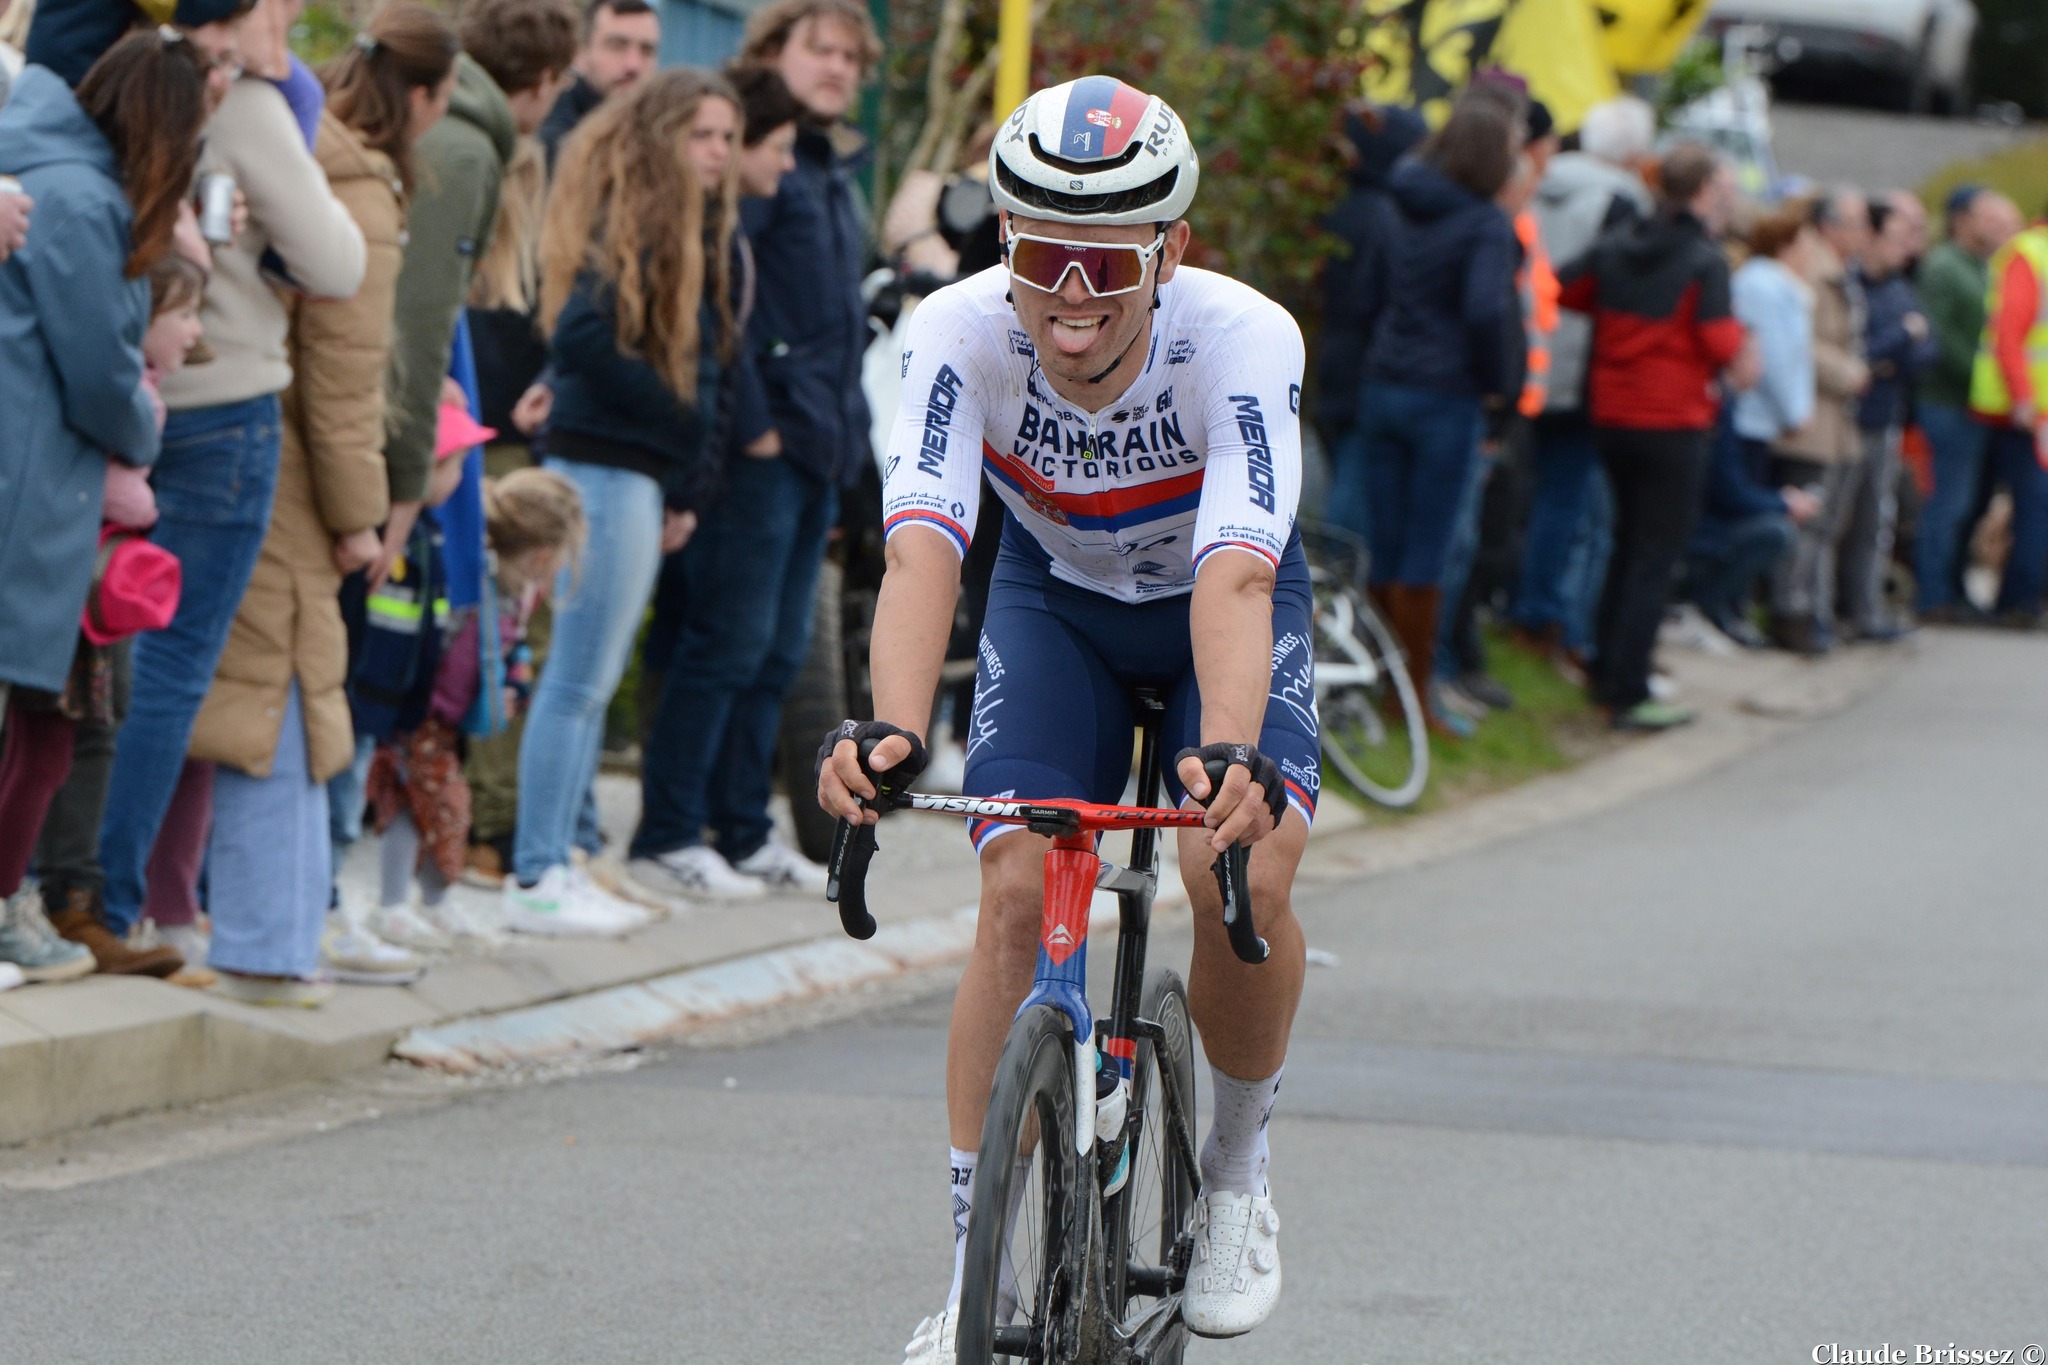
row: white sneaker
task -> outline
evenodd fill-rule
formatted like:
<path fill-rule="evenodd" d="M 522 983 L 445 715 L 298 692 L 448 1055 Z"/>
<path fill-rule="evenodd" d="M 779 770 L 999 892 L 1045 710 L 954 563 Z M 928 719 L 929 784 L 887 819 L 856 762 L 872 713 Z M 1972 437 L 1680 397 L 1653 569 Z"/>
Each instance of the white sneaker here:
<path fill-rule="evenodd" d="M 594 911 L 610 917 L 623 924 L 626 933 L 643 928 L 655 921 L 655 913 L 638 903 L 614 893 L 604 883 L 592 875 L 587 865 L 571 865 L 569 876 L 572 892 Z"/>
<path fill-rule="evenodd" d="M 645 921 L 649 923 L 668 918 L 674 911 L 675 903 L 673 898 L 663 896 L 639 884 L 622 865 L 607 857 L 581 860 L 572 864 L 572 875 L 578 876 L 607 895 L 641 912 Z"/>
<path fill-rule="evenodd" d="M 1728 656 L 1741 652 L 1740 647 L 1716 627 L 1695 604 L 1683 603 L 1665 618 L 1659 629 L 1658 640 L 1660 644 L 1695 650 L 1713 656 Z"/>
<path fill-rule="evenodd" d="M 26 984 L 26 977 L 21 968 L 12 962 L 0 961 L 0 993 Z"/>
<path fill-rule="evenodd" d="M 502 912 L 502 897 L 493 899 L 451 893 L 438 905 L 421 907 L 420 918 L 456 944 L 484 948 L 502 947 L 508 935 Z"/>
<path fill-rule="evenodd" d="M 1188 1330 L 1202 1337 L 1225 1338 L 1245 1334 L 1265 1321 L 1277 1303 L 1282 1279 L 1276 1241 L 1279 1221 L 1269 1197 L 1205 1192 L 1195 1208 L 1194 1247 L 1181 1309 Z"/>
<path fill-rule="evenodd" d="M 954 1365 L 957 1354 L 957 1307 L 949 1307 L 939 1315 L 922 1319 L 905 1348 L 904 1365 Z"/>
<path fill-rule="evenodd" d="M 766 886 L 760 878 L 740 875 L 714 848 L 698 845 L 661 854 L 651 858 L 634 859 L 629 865 L 630 874 L 644 886 L 663 895 L 726 901 L 755 900 L 766 896 Z"/>
<path fill-rule="evenodd" d="M 768 841 L 752 854 L 734 866 L 734 870 L 746 876 L 759 879 L 769 887 L 786 888 L 821 897 L 826 893 L 829 876 L 827 868 L 809 860 L 771 835 Z"/>
<path fill-rule="evenodd" d="M 452 937 L 426 919 L 410 903 L 381 906 L 369 916 L 367 926 L 372 933 L 389 943 L 412 949 L 442 951 L 452 947 Z"/>
<path fill-rule="evenodd" d="M 1680 689 L 1676 679 L 1667 673 L 1652 671 L 1647 680 L 1647 688 L 1652 700 L 1668 704 L 1676 701 L 1680 694 Z"/>
<path fill-rule="evenodd" d="M 639 920 L 612 913 L 592 896 L 582 892 L 567 865 L 552 866 L 533 887 L 521 887 L 515 878 L 508 880 L 502 893 L 507 927 L 515 932 L 543 936 L 619 936 L 638 926 Z"/>
<path fill-rule="evenodd" d="M 340 982 L 371 985 L 406 985 L 418 980 L 424 969 L 424 959 L 410 950 L 387 943 L 340 911 L 329 911 L 322 939 L 322 960 L 328 975 Z"/>
<path fill-rule="evenodd" d="M 180 954 L 187 968 L 201 968 L 205 966 L 210 948 L 210 936 L 195 924 L 188 925 L 158 926 L 156 931 L 159 941 L 170 946 Z"/>

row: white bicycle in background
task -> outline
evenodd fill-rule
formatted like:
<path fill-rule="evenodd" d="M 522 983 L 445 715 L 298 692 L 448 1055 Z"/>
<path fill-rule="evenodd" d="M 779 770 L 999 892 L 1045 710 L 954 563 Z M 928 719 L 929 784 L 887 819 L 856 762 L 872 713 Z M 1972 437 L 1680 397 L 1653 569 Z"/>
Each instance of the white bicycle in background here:
<path fill-rule="evenodd" d="M 1420 797 L 1428 780 L 1429 752 L 1425 715 L 1409 675 L 1399 643 L 1369 601 L 1366 591 L 1368 556 L 1364 542 L 1353 533 L 1332 525 L 1304 521 L 1299 527 L 1309 562 L 1315 601 L 1314 674 L 1323 753 L 1345 780 L 1368 798 L 1391 809 L 1409 807 Z"/>

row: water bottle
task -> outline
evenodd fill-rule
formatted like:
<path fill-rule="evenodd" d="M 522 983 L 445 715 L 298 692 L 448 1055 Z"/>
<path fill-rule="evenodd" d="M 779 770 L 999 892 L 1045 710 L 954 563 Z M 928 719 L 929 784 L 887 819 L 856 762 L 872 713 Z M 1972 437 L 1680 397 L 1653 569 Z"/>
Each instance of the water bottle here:
<path fill-rule="evenodd" d="M 1129 1083 L 1121 1074 L 1113 1059 L 1098 1054 L 1096 1128 L 1098 1142 L 1106 1144 L 1119 1140 L 1123 1134 L 1128 1107 Z"/>

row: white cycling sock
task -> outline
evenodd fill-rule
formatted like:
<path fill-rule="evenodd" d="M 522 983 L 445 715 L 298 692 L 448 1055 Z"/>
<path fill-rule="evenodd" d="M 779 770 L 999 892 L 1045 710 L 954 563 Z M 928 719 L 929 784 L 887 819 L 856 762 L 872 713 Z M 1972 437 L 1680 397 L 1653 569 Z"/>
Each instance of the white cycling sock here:
<path fill-rule="evenodd" d="M 1269 1160 L 1267 1129 L 1285 1067 L 1262 1080 L 1246 1081 L 1231 1077 L 1212 1065 L 1215 1114 L 1209 1134 L 1199 1158 L 1204 1191 L 1259 1195 L 1267 1194 L 1266 1173 Z"/>
<path fill-rule="evenodd" d="M 950 1164 L 949 1179 L 950 1198 L 955 1235 L 952 1282 L 947 1301 L 948 1309 L 958 1306 L 964 1275 L 964 1258 L 968 1223 L 972 1208 L 974 1176 L 978 1153 L 949 1147 Z"/>

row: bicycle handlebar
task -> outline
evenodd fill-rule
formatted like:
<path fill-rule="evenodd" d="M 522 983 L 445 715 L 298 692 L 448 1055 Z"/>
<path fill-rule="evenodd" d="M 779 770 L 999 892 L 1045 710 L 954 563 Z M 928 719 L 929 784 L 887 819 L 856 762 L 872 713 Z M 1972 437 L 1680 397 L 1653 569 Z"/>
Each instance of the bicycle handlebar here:
<path fill-rule="evenodd" d="M 875 825 L 842 820 L 837 825 L 829 860 L 826 899 L 838 905 L 843 930 L 855 940 L 868 940 L 878 927 L 866 904 L 865 880 L 878 845 Z M 1222 897 L 1224 922 L 1234 955 L 1248 964 L 1257 965 L 1267 960 L 1270 945 L 1255 932 L 1249 881 L 1249 845 L 1234 845 L 1217 856 L 1211 867 Z M 870 768 L 869 761 L 881 738 L 869 738 L 858 745 L 858 762 L 876 788 L 876 797 L 861 802 L 863 808 L 887 811 L 901 808 L 913 800 Z M 1072 832 L 1080 827 L 1072 808 L 1018 803 L 1011 803 L 1027 825 L 1045 833 Z M 1219 790 L 1228 766 L 1221 759 L 1205 764 L 1213 792 Z M 1066 817 L 1065 827 L 1044 823 L 1045 817 Z"/>

